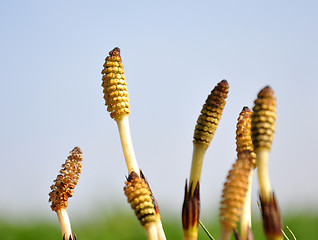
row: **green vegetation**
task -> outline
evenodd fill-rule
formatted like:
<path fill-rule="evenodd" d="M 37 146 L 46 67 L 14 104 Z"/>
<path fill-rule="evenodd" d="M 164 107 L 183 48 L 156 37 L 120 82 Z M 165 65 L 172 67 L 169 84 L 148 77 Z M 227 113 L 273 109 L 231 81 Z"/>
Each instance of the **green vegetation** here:
<path fill-rule="evenodd" d="M 106 218 L 89 221 L 74 222 L 72 226 L 79 240 L 96 240 L 109 239 L 113 240 L 134 239 L 138 240 L 147 239 L 143 229 L 133 214 L 113 214 L 105 217 Z M 0 239 L 3 240 L 53 240 L 62 239 L 58 222 L 54 223 L 37 222 L 25 223 L 9 223 L 3 219 L 0 222 Z M 318 214 L 295 214 L 297 213 L 284 216 L 284 226 L 287 226 L 293 231 L 297 239 L 318 239 Z M 162 216 L 163 224 L 166 233 L 167 239 L 182 239 L 182 227 L 179 218 L 173 218 Z M 218 220 L 207 222 L 203 219 L 203 223 L 215 239 L 218 239 L 220 233 Z M 258 221 L 253 223 L 253 232 L 256 240 L 265 240 L 261 220 L 260 218 Z M 199 231 L 198 239 L 203 240 L 208 240 L 209 238 L 200 226 Z M 293 239 L 287 228 L 285 227 L 284 231 L 290 240 Z"/>

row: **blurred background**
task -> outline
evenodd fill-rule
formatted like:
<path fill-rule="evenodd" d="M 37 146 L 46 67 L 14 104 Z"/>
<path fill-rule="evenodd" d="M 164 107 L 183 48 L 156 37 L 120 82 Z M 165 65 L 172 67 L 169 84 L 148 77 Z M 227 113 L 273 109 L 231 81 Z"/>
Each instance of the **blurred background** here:
<path fill-rule="evenodd" d="M 226 79 L 230 86 L 229 94 L 222 118 L 204 162 L 201 183 L 201 217 L 208 220 L 217 217 L 222 188 L 228 171 L 236 158 L 235 133 L 238 115 L 244 106 L 252 107 L 257 94 L 264 86 L 269 85 L 274 89 L 277 100 L 277 127 L 269 164 L 271 183 L 278 199 L 283 215 L 299 212 L 309 212 L 317 215 L 318 209 L 317 171 L 318 163 L 316 154 L 318 127 L 318 67 L 318 26 L 317 1 L 299 1 L 71 1 L 0 1 L 1 94 L 0 145 L 1 172 L 0 177 L 0 219 L 13 222 L 47 221 L 57 225 L 56 214 L 51 211 L 48 196 L 52 183 L 69 153 L 77 145 L 83 150 L 83 171 L 74 195 L 69 201 L 68 211 L 72 221 L 83 222 L 118 209 L 133 216 L 122 190 L 127 172 L 121 148 L 116 122 L 110 118 L 104 104 L 101 72 L 107 53 L 115 47 L 120 47 L 130 96 L 130 123 L 132 138 L 138 163 L 145 174 L 159 203 L 163 217 L 174 216 L 180 223 L 185 181 L 189 176 L 192 152 L 192 141 L 194 126 L 206 97 L 219 81 Z M 256 173 L 253 188 L 253 208 L 257 213 L 258 183 Z"/>

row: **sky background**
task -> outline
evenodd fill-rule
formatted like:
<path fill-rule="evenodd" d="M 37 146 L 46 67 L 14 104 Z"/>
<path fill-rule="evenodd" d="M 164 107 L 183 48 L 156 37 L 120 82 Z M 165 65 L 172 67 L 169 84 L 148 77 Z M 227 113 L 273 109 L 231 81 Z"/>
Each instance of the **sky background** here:
<path fill-rule="evenodd" d="M 1 113 L 0 124 L 0 216 L 4 218 L 34 217 L 56 221 L 56 215 L 49 209 L 48 196 L 52 183 L 69 153 L 77 145 L 83 150 L 83 173 L 68 206 L 70 217 L 83 218 L 97 213 L 100 209 L 107 210 L 120 206 L 123 211 L 131 211 L 123 192 L 124 183 L 127 172 L 121 148 L 116 122 L 110 118 L 104 105 L 101 70 L 108 52 L 115 47 L 120 47 L 130 96 L 131 113 L 129 118 L 132 138 L 139 167 L 143 170 L 160 205 L 162 214 L 181 215 L 185 179 L 189 177 L 192 152 L 192 142 L 194 126 L 206 97 L 219 81 L 226 79 L 230 86 L 229 94 L 221 121 L 204 161 L 201 182 L 201 207 L 204 215 L 217 216 L 222 187 L 228 171 L 235 160 L 235 132 L 238 115 L 244 106 L 252 107 L 257 94 L 264 86 L 269 85 L 273 88 L 277 97 L 277 127 L 269 162 L 271 182 L 284 215 L 295 209 L 318 209 L 317 169 L 318 103 L 318 1 L 299 1 L 59 1 L 0 1 L 0 63 L 1 67 L 0 104 Z M 253 188 L 253 207 L 257 209 L 258 182 L 255 177 Z"/>

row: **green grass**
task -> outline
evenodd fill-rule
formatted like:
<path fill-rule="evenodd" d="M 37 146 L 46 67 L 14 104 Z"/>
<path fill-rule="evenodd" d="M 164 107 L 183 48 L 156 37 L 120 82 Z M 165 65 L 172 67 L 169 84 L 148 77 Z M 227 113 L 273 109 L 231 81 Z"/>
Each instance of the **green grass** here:
<path fill-rule="evenodd" d="M 84 222 L 83 220 L 73 223 L 72 224 L 73 231 L 77 234 L 79 240 L 99 240 L 103 239 L 122 240 L 124 239 L 137 240 L 147 239 L 143 229 L 132 214 L 113 213 L 102 218 L 98 218 L 94 220 L 90 219 Z M 41 240 L 62 239 L 58 222 L 54 223 L 37 222 L 23 223 L 16 223 L 8 222 L 3 219 L 0 222 L 0 239 L 3 240 Z M 291 214 L 284 218 L 284 226 L 288 225 L 298 239 L 318 239 L 318 214 Z M 182 239 L 182 234 L 181 219 L 165 217 L 162 219 L 167 238 L 171 240 L 178 239 Z M 203 220 L 203 223 L 215 239 L 218 239 L 220 233 L 218 220 L 207 222 Z M 265 239 L 260 221 L 253 222 L 253 228 L 254 238 L 257 240 Z M 209 239 L 201 227 L 200 227 L 198 240 L 207 240 Z M 289 232 L 285 227 L 285 231 L 289 239 L 293 239 Z"/>

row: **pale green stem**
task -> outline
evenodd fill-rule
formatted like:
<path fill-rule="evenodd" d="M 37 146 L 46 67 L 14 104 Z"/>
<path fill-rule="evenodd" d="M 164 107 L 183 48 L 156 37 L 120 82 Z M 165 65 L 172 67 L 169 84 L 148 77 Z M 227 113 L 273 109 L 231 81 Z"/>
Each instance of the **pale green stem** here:
<path fill-rule="evenodd" d="M 129 122 L 128 115 L 125 116 L 119 119 L 116 119 L 120 136 L 121 143 L 125 159 L 129 174 L 133 171 L 137 173 L 139 176 L 139 170 L 135 155 L 130 132 Z"/>
<path fill-rule="evenodd" d="M 268 166 L 269 150 L 267 149 L 260 149 L 255 151 L 256 155 L 256 162 L 258 170 L 258 174 L 260 190 L 260 194 L 263 200 L 266 201 L 270 201 L 271 195 L 271 188 L 269 175 Z"/>
<path fill-rule="evenodd" d="M 62 234 L 62 236 L 65 236 L 65 239 L 68 239 L 71 234 L 72 236 L 71 226 L 69 218 L 67 212 L 65 208 L 61 208 L 56 211 L 60 225 L 61 230 Z"/>
<path fill-rule="evenodd" d="M 143 224 L 144 231 L 145 229 L 146 235 L 148 240 L 158 240 L 158 236 L 157 227 L 155 222 L 150 222 L 144 225 Z"/>
<path fill-rule="evenodd" d="M 203 161 L 205 155 L 206 149 L 207 151 L 207 146 L 200 144 L 195 144 L 194 142 L 193 147 L 193 151 L 191 168 L 189 184 L 193 183 L 194 185 L 192 186 L 194 186 L 192 190 L 194 191 L 197 182 L 200 182 L 201 173 L 202 169 Z"/>
<path fill-rule="evenodd" d="M 159 220 L 156 224 L 157 226 L 158 240 L 166 240 L 166 238 L 163 228 L 161 220 L 160 222 Z"/>

